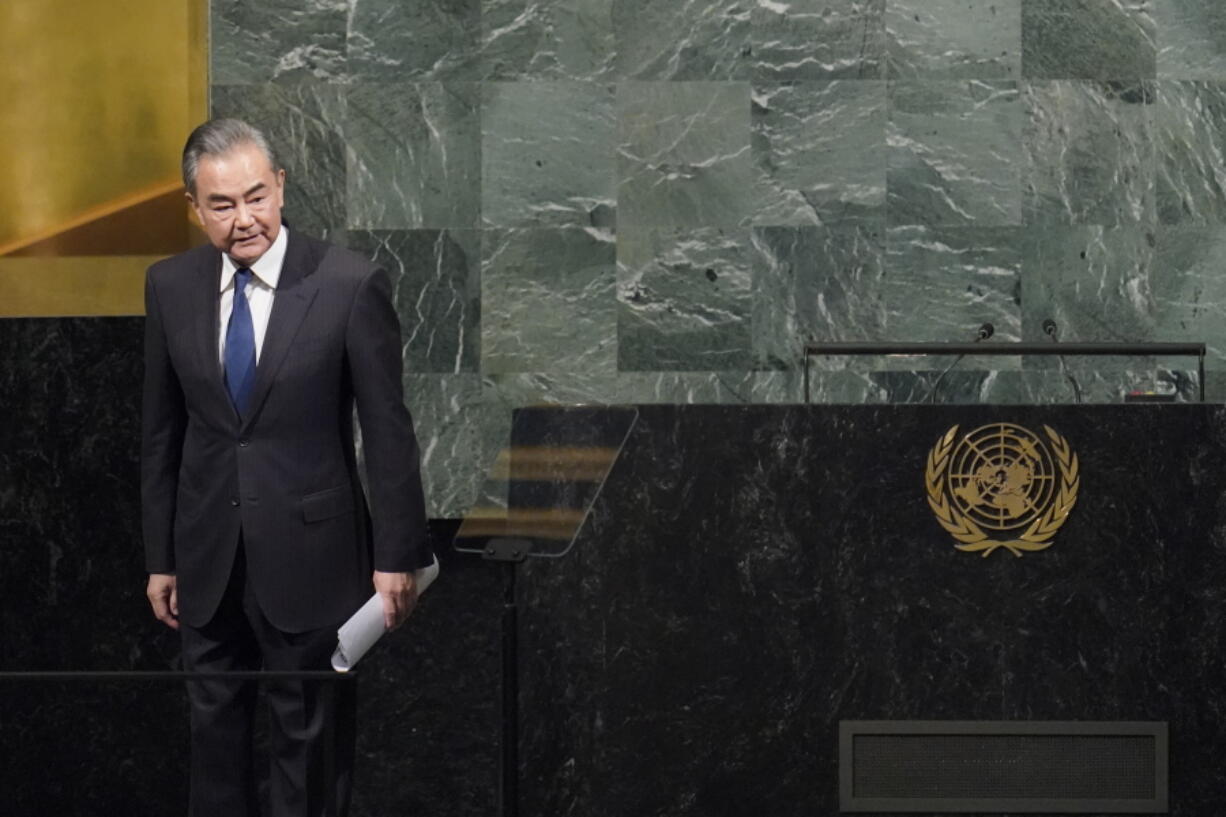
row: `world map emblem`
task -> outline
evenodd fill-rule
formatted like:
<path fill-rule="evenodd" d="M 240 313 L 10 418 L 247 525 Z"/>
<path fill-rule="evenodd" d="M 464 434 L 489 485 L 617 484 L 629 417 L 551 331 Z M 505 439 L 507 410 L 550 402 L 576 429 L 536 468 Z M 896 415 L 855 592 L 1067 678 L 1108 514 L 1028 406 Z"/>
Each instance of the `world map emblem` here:
<path fill-rule="evenodd" d="M 1016 424 L 1002 422 L 982 426 L 959 436 L 959 425 L 952 426 L 928 453 L 925 477 L 928 503 L 940 525 L 955 539 L 958 550 L 981 553 L 985 558 L 1001 547 L 1016 555 L 1048 549 L 1076 503 L 1080 484 L 1078 459 L 1065 438 L 1045 424 L 1041 435 Z"/>

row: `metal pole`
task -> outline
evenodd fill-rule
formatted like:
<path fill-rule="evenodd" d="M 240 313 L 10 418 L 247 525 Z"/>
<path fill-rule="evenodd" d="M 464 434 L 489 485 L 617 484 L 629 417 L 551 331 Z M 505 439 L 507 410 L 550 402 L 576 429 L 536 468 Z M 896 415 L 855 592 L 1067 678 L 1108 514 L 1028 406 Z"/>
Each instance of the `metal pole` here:
<path fill-rule="evenodd" d="M 502 636 L 501 765 L 500 800 L 502 817 L 518 817 L 518 717 L 519 713 L 518 690 L 518 657 L 516 588 L 517 562 L 506 562 L 507 579 L 502 616 Z"/>

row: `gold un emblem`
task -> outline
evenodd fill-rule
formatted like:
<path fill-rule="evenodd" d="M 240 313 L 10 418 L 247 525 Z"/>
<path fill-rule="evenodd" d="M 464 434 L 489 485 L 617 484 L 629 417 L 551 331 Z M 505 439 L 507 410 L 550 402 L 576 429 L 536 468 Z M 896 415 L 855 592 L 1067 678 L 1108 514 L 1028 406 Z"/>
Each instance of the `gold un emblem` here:
<path fill-rule="evenodd" d="M 956 540 L 959 551 L 980 552 L 985 557 L 1002 547 L 1019 557 L 1026 553 L 1046 549 L 1076 503 L 1079 486 L 1079 460 L 1065 439 L 1049 426 L 1042 426 L 1047 438 L 1012 423 L 994 423 L 972 430 L 959 439 L 957 424 L 949 429 L 929 452 L 925 476 L 928 502 L 940 525 Z M 992 538 L 990 532 L 1004 532 L 1005 538 Z"/>

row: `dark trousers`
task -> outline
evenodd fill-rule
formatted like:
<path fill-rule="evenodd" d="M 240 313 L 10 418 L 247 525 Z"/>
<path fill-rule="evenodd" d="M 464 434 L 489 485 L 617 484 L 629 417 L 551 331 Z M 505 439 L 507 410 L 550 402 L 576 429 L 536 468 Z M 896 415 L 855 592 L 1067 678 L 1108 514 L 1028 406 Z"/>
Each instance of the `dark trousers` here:
<path fill-rule="evenodd" d="M 268 703 L 270 764 L 267 814 L 271 817 L 342 817 L 348 810 L 355 745 L 356 696 L 353 682 L 276 681 L 264 683 Z M 257 694 L 255 682 L 201 681 L 186 684 L 191 710 L 190 817 L 257 817 L 260 813 L 254 775 L 252 740 Z M 203 628 L 180 627 L 184 668 L 189 671 L 308 670 L 330 669 L 330 656 L 336 644 L 336 626 L 302 633 L 282 633 L 265 618 L 246 578 L 245 550 L 240 546 L 223 600 L 213 618 Z M 335 779 L 330 787 L 325 774 L 326 743 L 331 738 Z M 330 803 L 329 790 L 334 790 L 339 811 Z"/>

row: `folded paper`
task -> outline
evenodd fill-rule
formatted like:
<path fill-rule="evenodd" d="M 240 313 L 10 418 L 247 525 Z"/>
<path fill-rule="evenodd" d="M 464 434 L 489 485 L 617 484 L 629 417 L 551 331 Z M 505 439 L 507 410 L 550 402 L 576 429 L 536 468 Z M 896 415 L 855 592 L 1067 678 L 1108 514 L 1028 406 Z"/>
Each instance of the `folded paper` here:
<path fill-rule="evenodd" d="M 338 629 L 338 643 L 331 660 L 332 668 L 339 672 L 348 672 L 385 633 L 382 597 L 376 593 L 352 616 Z M 431 565 L 414 571 L 414 580 L 419 598 L 439 574 L 439 565 L 436 556 Z"/>

